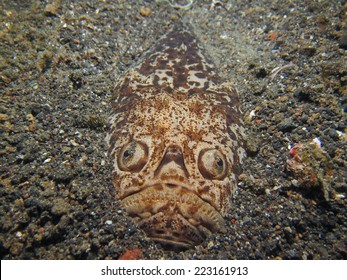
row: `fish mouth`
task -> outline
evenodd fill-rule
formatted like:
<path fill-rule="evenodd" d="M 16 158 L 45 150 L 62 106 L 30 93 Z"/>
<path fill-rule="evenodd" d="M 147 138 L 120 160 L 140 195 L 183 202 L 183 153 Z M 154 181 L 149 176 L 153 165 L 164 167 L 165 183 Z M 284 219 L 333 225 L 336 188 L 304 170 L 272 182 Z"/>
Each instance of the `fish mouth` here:
<path fill-rule="evenodd" d="M 201 198 L 196 194 L 185 187 L 169 183 L 171 184 L 157 184 L 145 187 L 138 192 L 130 195 L 122 199 L 122 205 L 130 216 L 136 220 L 139 225 L 147 234 L 150 238 L 162 244 L 166 248 L 176 250 L 182 250 L 194 247 L 199 244 L 209 235 L 213 232 L 225 232 L 224 220 L 220 213 L 209 203 Z"/>

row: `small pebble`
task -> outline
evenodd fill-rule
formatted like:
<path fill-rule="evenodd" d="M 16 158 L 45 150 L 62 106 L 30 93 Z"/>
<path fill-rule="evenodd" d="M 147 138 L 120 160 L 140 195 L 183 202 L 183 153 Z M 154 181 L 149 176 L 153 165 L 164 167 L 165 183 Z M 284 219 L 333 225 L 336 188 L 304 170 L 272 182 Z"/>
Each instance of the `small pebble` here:
<path fill-rule="evenodd" d="M 49 16 L 56 16 L 58 15 L 58 11 L 60 7 L 59 2 L 61 1 L 56 1 L 51 4 L 47 4 L 44 10 L 44 15 Z"/>
<path fill-rule="evenodd" d="M 342 49 L 347 50 L 347 29 L 346 29 L 342 31 L 342 34 L 339 40 L 339 47 Z"/>
<path fill-rule="evenodd" d="M 142 255 L 142 251 L 139 249 L 132 249 L 134 250 L 130 250 L 126 252 L 117 259 L 119 260 L 138 260 Z"/>
<path fill-rule="evenodd" d="M 110 220 L 108 220 L 104 223 L 107 225 L 112 225 L 112 221 Z"/>
<path fill-rule="evenodd" d="M 152 12 L 150 8 L 146 7 L 142 7 L 139 12 L 141 16 L 148 17 L 150 16 Z"/>
<path fill-rule="evenodd" d="M 4 121 L 8 120 L 9 116 L 8 118 L 8 115 L 4 114 L 0 114 L 0 121 Z"/>

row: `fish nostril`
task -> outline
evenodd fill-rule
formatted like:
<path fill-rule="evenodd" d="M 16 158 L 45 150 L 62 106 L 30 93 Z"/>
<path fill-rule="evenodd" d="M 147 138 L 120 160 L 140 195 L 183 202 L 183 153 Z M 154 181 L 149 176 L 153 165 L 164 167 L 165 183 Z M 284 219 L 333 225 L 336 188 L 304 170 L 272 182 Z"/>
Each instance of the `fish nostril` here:
<path fill-rule="evenodd" d="M 181 153 L 181 151 L 179 147 L 178 147 L 172 146 L 174 147 L 170 147 L 167 149 L 167 153 Z"/>
<path fill-rule="evenodd" d="M 183 161 L 183 156 L 180 148 L 178 147 L 170 147 L 168 148 L 167 149 L 167 150 L 165 154 L 165 158 L 169 159 L 170 160 L 176 161 L 182 159 Z"/>
<path fill-rule="evenodd" d="M 178 146 L 169 146 L 166 150 L 160 163 L 158 167 L 155 171 L 154 175 L 157 176 L 161 173 L 164 174 L 171 174 L 171 176 L 175 174 L 187 177 L 189 177 L 189 174 L 185 165 L 184 157 L 182 151 L 182 149 Z M 183 172 L 185 174 L 179 174 Z"/>

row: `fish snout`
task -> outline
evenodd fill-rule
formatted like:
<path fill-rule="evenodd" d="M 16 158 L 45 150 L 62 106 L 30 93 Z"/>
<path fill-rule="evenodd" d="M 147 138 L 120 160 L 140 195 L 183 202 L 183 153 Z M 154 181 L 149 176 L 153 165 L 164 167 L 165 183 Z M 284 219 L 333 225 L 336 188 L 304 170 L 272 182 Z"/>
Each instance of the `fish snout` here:
<path fill-rule="evenodd" d="M 183 154 L 181 148 L 177 146 L 169 146 L 166 151 L 159 165 L 155 171 L 154 175 L 161 180 L 174 180 L 180 182 L 186 181 L 189 176 L 189 173 L 186 167 Z"/>

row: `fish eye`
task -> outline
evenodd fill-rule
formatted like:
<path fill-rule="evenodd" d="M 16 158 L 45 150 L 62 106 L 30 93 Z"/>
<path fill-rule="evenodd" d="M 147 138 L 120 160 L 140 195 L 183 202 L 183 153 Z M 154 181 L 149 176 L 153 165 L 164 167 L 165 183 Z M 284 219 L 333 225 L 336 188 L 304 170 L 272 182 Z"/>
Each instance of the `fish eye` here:
<path fill-rule="evenodd" d="M 198 159 L 198 167 L 201 174 L 207 179 L 212 179 L 221 180 L 225 178 L 227 174 L 227 163 L 225 157 L 219 150 L 215 149 L 205 149 L 200 152 Z"/>
<path fill-rule="evenodd" d="M 120 151 L 118 157 L 118 167 L 123 171 L 138 172 L 143 168 L 146 163 L 148 159 L 148 148 L 146 144 L 133 140 L 124 146 Z"/>

